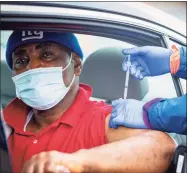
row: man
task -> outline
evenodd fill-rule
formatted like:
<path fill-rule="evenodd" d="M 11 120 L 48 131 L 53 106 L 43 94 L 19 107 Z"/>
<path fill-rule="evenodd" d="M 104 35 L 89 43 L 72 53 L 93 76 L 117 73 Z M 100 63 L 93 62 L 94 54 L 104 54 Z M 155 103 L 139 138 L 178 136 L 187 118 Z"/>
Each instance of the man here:
<path fill-rule="evenodd" d="M 79 75 L 81 74 L 82 64 L 81 60 L 83 56 L 80 46 L 75 36 L 70 33 L 62 33 L 35 31 L 14 31 L 8 41 L 6 55 L 6 59 L 9 66 L 13 73 L 13 80 L 15 84 L 17 97 L 3 110 L 5 122 L 12 128 L 12 132 L 8 139 L 14 173 L 22 172 L 24 173 L 43 172 L 98 172 L 143 172 L 164 172 L 169 166 L 175 147 L 173 140 L 167 135 L 161 132 L 156 131 L 132 129 L 121 127 L 117 129 L 112 129 L 108 128 L 110 116 L 112 111 L 112 107 L 107 105 L 103 102 L 90 101 L 89 98 L 92 94 L 92 90 L 90 86 L 79 83 Z"/>

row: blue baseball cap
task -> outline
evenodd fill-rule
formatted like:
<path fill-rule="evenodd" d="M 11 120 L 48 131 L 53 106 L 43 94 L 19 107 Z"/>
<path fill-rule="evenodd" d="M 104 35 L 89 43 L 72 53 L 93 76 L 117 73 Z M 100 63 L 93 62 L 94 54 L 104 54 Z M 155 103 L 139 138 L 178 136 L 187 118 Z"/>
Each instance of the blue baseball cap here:
<path fill-rule="evenodd" d="M 75 35 L 71 33 L 57 32 L 53 32 L 35 31 L 14 31 L 10 36 L 7 43 L 6 52 L 6 60 L 8 65 L 11 70 L 12 68 L 12 54 L 13 52 L 18 46 L 29 43 L 38 43 L 45 42 L 49 41 L 58 43 L 70 49 L 74 52 L 82 59 L 83 59 L 83 54 L 81 48 L 77 39 Z"/>

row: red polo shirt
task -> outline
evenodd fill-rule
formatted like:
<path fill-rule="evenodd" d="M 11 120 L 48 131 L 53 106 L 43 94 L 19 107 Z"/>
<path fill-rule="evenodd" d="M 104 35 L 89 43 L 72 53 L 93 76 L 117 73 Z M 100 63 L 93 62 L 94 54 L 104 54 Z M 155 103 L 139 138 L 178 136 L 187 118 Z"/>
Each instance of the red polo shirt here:
<path fill-rule="evenodd" d="M 25 105 L 21 100 L 15 99 L 3 110 L 4 118 L 7 124 L 14 129 L 9 137 L 8 141 L 12 163 L 14 173 L 19 173 L 22 169 L 25 162 L 30 159 L 32 155 L 45 151 L 55 150 L 67 153 L 71 153 L 84 148 L 86 149 L 105 144 L 107 142 L 105 134 L 105 119 L 107 115 L 111 113 L 112 107 L 107 105 L 103 102 L 90 101 L 89 99 L 92 94 L 92 90 L 90 86 L 82 84 L 80 84 L 79 92 L 74 102 L 68 110 L 56 121 L 38 133 L 24 132 L 23 130 L 26 122 L 26 118 L 30 109 L 29 107 Z"/>

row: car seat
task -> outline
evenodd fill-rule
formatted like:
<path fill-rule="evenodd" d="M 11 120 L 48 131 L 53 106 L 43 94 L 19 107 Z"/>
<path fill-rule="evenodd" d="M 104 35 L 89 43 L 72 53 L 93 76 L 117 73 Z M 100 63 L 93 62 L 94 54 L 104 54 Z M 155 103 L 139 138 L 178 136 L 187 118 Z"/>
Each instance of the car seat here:
<path fill-rule="evenodd" d="M 5 61 L 1 61 L 1 105 L 3 109 L 13 98 L 15 98 L 16 95 L 15 88 L 13 81 L 11 80 L 12 76 L 12 72 L 11 71 L 8 67 Z"/>
<path fill-rule="evenodd" d="M 127 73 L 122 71 L 122 63 L 125 57 L 122 53 L 122 48 L 116 47 L 105 47 L 107 48 L 102 48 L 96 51 L 89 55 L 87 59 L 85 61 L 84 60 L 82 73 L 80 77 L 80 82 L 88 84 L 92 86 L 93 90 L 93 97 L 102 99 L 107 100 L 107 102 L 120 98 L 123 98 L 124 92 L 125 80 L 126 74 Z M 129 84 L 127 98 L 135 99 L 140 100 L 145 96 L 149 89 L 147 78 L 140 81 L 135 79 L 131 76 L 130 75 Z"/>

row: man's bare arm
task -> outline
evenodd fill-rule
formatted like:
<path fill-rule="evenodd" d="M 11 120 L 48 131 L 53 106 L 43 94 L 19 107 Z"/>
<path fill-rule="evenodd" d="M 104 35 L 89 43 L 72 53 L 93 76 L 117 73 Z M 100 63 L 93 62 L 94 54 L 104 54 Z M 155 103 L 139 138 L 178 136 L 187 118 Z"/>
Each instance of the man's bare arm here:
<path fill-rule="evenodd" d="M 173 154 L 175 150 L 175 145 L 172 139 L 166 134 L 162 132 L 157 131 L 145 130 L 133 129 L 122 127 L 115 129 L 108 129 L 109 115 L 106 120 L 106 134 L 108 141 L 113 143 L 108 144 L 87 150 L 81 150 L 74 154 L 79 157 L 82 161 L 84 168 L 85 172 L 91 172 L 95 173 L 106 172 L 111 173 L 109 172 L 114 172 L 121 173 L 119 172 L 128 173 L 161 173 L 166 171 L 171 161 Z"/>
<path fill-rule="evenodd" d="M 74 153 L 70 154 L 54 151 L 50 151 L 39 153 L 35 155 L 25 164 L 22 173 L 35 172 L 60 172 L 56 169 L 63 171 L 66 168 L 75 173 L 141 173 L 162 173 L 166 171 L 171 161 L 171 159 L 175 149 L 175 145 L 170 137 L 166 134 L 162 132 L 156 131 L 132 129 L 127 128 L 123 127 L 116 129 L 109 129 L 108 126 L 109 117 L 107 117 L 106 122 L 106 135 L 109 142 L 113 142 L 108 144 L 97 147 L 90 149 L 86 149 L 80 150 Z"/>

